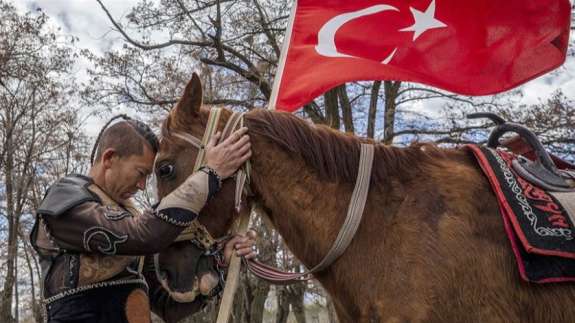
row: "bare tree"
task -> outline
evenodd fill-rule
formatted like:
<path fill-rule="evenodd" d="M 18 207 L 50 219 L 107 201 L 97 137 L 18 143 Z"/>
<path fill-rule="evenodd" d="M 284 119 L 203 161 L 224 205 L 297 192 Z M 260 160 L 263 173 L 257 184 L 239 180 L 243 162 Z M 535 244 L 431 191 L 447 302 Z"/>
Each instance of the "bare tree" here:
<path fill-rule="evenodd" d="M 7 225 L 7 243 L 5 251 L 5 274 L 0 302 L 0 322 L 12 322 L 18 319 L 18 289 L 17 280 L 19 249 L 19 241 L 27 229 L 21 225 L 29 222 L 33 212 L 33 199 L 38 199 L 39 195 L 35 190 L 36 182 L 40 177 L 47 177 L 59 156 L 58 152 L 66 147 L 74 144 L 79 134 L 76 115 L 69 107 L 73 86 L 70 68 L 74 55 L 71 45 L 74 40 L 70 38 L 62 38 L 47 29 L 47 17 L 43 12 L 30 13 L 23 15 L 18 14 L 13 6 L 0 0 L 0 46 L 1 50 L 0 85 L 0 143 L 0 172 L 3 182 L 0 186 L 5 192 L 0 203 L 5 205 L 4 214 Z M 24 258 L 29 270 L 37 270 L 37 266 L 32 265 L 30 250 L 24 242 Z M 32 300 L 36 302 L 36 290 L 33 289 Z M 31 277 L 35 274 L 30 272 Z"/>
<path fill-rule="evenodd" d="M 123 46 L 99 56 L 84 52 L 94 65 L 90 72 L 92 82 L 85 88 L 84 96 L 92 106 L 111 106 L 122 104 L 144 113 L 150 121 L 157 121 L 174 105 L 194 69 L 202 73 L 205 83 L 205 104 L 224 105 L 240 110 L 266 106 L 270 97 L 272 84 L 277 67 L 291 3 L 287 1 L 253 0 L 179 0 L 154 3 L 143 1 L 136 5 L 123 20 L 107 9 L 105 0 L 96 0 L 110 21 L 110 26 L 124 38 Z M 370 82 L 351 82 L 334 88 L 304 106 L 300 114 L 318 123 L 326 124 L 333 128 L 382 141 L 387 144 L 406 145 L 416 140 L 430 141 L 450 145 L 485 141 L 491 124 L 485 121 L 469 121 L 464 117 L 468 113 L 482 111 L 496 112 L 511 121 L 526 123 L 542 136 L 544 142 L 555 151 L 565 155 L 573 154 L 573 125 L 572 103 L 559 93 L 548 102 L 532 106 L 517 107 L 517 99 L 521 91 L 512 91 L 503 95 L 479 98 L 464 97 L 412 83 L 389 80 Z M 269 294 L 269 287 L 244 276 L 242 282 L 243 293 L 236 302 L 236 322 L 251 320 L 257 323 L 261 315 L 257 310 L 263 303 L 260 296 Z M 293 288 L 277 288 L 276 293 L 278 307 L 277 322 L 285 320 L 290 311 L 301 312 L 304 297 L 313 289 L 313 285 L 301 285 Z M 288 255 L 277 238 L 277 244 L 261 253 L 268 261 L 291 269 L 298 268 L 299 264 L 289 257 L 284 263 L 277 255 Z M 421 109 L 422 104 L 433 108 Z M 559 117 L 546 118 L 551 114 Z M 306 318 L 300 315 L 300 322 Z"/>

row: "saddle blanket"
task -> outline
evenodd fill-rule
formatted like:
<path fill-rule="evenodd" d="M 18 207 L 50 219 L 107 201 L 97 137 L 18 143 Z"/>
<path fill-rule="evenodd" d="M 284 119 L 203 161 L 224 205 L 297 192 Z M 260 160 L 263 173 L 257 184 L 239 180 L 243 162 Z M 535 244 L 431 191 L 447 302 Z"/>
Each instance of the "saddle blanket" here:
<path fill-rule="evenodd" d="M 512 167 L 512 161 L 517 158 L 517 155 L 498 149 L 494 149 L 472 145 L 465 146 L 472 151 L 484 173 L 487 177 L 498 200 L 506 232 L 511 244 L 522 279 L 529 282 L 544 283 L 575 281 L 575 192 L 547 192 L 519 177 Z"/>

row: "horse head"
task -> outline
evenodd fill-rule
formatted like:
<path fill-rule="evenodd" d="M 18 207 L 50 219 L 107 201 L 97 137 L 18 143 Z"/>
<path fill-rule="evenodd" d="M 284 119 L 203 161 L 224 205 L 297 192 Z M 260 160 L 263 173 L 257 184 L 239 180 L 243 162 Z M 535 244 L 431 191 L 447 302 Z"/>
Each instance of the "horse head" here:
<path fill-rule="evenodd" d="M 192 172 L 199 150 L 189 143 L 175 136 L 174 133 L 187 133 L 201 139 L 205 130 L 209 115 L 209 109 L 202 107 L 202 86 L 198 75 L 194 73 L 186 87 L 182 96 L 163 123 L 159 150 L 156 158 L 155 169 L 158 195 L 161 199 L 179 186 Z M 156 265 L 160 282 L 175 300 L 182 302 L 189 302 L 196 296 L 192 294 L 195 282 L 195 277 L 189 273 L 190 268 L 196 268 L 197 257 L 187 257 L 194 252 L 194 246 L 188 241 L 177 241 L 158 255 Z M 204 207 L 199 216 L 199 221 L 214 238 L 222 237 L 229 229 L 234 220 L 234 185 L 233 181 L 228 180 L 223 182 L 221 191 Z M 224 109 L 220 121 L 221 128 L 232 113 Z"/>

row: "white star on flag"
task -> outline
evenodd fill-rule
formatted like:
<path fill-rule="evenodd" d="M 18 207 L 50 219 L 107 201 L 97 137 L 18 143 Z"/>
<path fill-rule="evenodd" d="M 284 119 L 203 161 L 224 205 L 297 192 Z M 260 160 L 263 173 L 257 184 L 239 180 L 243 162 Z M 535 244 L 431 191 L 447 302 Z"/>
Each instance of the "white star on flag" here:
<path fill-rule="evenodd" d="M 432 0 L 431 4 L 428 7 L 424 13 L 412 7 L 410 9 L 413 15 L 415 22 L 412 26 L 399 30 L 402 31 L 414 31 L 413 40 L 414 41 L 423 33 L 430 29 L 447 27 L 447 25 L 442 22 L 438 20 L 434 17 L 435 13 L 435 0 Z"/>

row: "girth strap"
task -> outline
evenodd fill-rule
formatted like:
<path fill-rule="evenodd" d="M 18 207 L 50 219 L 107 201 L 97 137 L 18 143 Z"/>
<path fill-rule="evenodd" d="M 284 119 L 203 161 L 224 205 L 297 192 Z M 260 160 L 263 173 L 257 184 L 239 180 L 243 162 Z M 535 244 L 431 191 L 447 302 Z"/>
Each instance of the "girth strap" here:
<path fill-rule="evenodd" d="M 333 263 L 347 248 L 351 242 L 360 224 L 368 195 L 374 155 L 374 146 L 371 144 L 361 144 L 358 175 L 348 209 L 347 216 L 341 228 L 333 245 L 321 262 L 310 270 L 302 273 L 285 272 L 251 259 L 245 261 L 248 268 L 254 275 L 269 282 L 279 284 L 287 284 L 312 279 L 311 274 L 321 271 Z"/>

